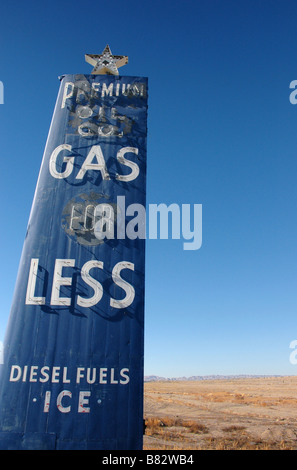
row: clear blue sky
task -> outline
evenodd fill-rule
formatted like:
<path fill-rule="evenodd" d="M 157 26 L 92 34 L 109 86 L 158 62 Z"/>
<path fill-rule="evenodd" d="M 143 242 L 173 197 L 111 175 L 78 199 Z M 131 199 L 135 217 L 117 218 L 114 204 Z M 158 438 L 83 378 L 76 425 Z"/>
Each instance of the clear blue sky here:
<path fill-rule="evenodd" d="M 84 60 L 84 53 L 101 53 L 108 42 L 114 54 L 129 55 L 129 64 L 120 70 L 120 74 L 149 77 L 149 111 L 147 203 L 203 204 L 203 245 L 198 251 L 184 251 L 180 240 L 147 240 L 146 284 L 145 373 L 167 376 L 218 374 L 296 374 L 297 366 L 289 363 L 289 343 L 297 338 L 297 109 L 289 101 L 289 83 L 297 78 L 297 2 L 292 0 L 129 0 L 75 2 L 63 0 L 18 1 L 2 3 L 0 21 L 0 78 L 5 88 L 5 102 L 0 107 L 1 207 L 1 225 L 0 340 L 3 339 L 12 299 L 20 256 L 40 165 L 59 85 L 58 76 L 67 73 L 91 73 L 91 68 Z"/>

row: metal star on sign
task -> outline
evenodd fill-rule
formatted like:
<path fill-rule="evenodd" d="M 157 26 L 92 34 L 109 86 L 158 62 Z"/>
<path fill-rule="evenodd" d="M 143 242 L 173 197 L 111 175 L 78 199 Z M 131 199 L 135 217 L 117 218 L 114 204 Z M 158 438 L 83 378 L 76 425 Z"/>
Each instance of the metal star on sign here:
<path fill-rule="evenodd" d="M 85 60 L 89 63 L 95 67 L 90 74 L 100 74 L 119 75 L 118 68 L 128 63 L 128 56 L 120 56 L 112 55 L 109 45 L 107 45 L 101 55 L 93 54 L 85 54 Z"/>

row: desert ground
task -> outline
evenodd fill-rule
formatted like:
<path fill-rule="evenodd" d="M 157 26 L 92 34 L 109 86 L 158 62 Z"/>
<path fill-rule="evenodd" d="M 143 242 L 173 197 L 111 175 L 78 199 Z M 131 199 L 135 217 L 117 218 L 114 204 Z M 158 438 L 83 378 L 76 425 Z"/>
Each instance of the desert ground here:
<path fill-rule="evenodd" d="M 285 377 L 242 378 L 217 380 L 148 382 L 144 384 L 144 413 L 146 425 L 144 440 L 144 450 L 151 450 L 165 449 L 204 450 L 297 450 L 297 376 Z"/>

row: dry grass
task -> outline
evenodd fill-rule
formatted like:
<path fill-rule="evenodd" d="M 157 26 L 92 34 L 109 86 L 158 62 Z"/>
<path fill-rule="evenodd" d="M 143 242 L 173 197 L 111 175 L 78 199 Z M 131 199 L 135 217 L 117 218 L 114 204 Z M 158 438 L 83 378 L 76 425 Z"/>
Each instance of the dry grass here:
<path fill-rule="evenodd" d="M 178 418 L 164 417 L 160 418 L 156 417 L 151 417 L 146 420 L 146 434 L 149 435 L 163 434 L 170 428 L 183 428 L 178 430 L 180 435 L 183 430 L 187 432 L 196 434 L 201 433 L 207 433 L 208 431 L 207 427 L 195 421 L 191 420 L 182 420 Z"/>
<path fill-rule="evenodd" d="M 292 377 L 222 380 L 145 383 L 145 404 L 146 430 L 144 438 L 144 449 L 149 450 L 181 449 L 192 450 L 297 450 L 297 377 Z"/>
<path fill-rule="evenodd" d="M 234 438 L 222 439 L 218 439 L 210 438 L 206 440 L 205 444 L 201 450 L 296 450 L 293 448 L 285 442 L 278 443 L 274 442 L 266 442 L 261 440 L 257 441 L 253 441 L 247 437 L 234 436 Z"/>
<path fill-rule="evenodd" d="M 154 438 L 159 438 L 155 445 L 144 446 L 144 450 L 174 450 L 178 449 L 199 450 L 296 450 L 291 444 L 284 441 L 278 442 L 258 440 L 256 441 L 246 433 L 244 426 L 228 426 L 221 429 L 230 435 L 225 438 L 215 438 L 208 435 L 208 428 L 204 424 L 190 420 L 183 420 L 178 418 L 162 417 L 151 417 L 146 419 L 146 431 L 145 435 Z M 193 441 L 188 434 L 198 435 L 205 434 L 203 441 L 197 442 Z"/>
<path fill-rule="evenodd" d="M 244 431 L 246 428 L 244 426 L 230 425 L 232 426 L 228 426 L 221 429 L 225 432 L 233 432 Z"/>
<path fill-rule="evenodd" d="M 150 417 L 145 420 L 146 424 L 146 430 L 145 435 L 151 438 L 157 438 L 158 442 L 154 447 L 150 446 L 149 449 L 170 449 L 172 450 L 179 449 L 181 445 L 183 449 L 187 444 L 189 439 L 188 435 L 193 435 L 204 434 L 208 432 L 208 428 L 204 425 L 193 420 L 184 420 L 177 418 L 173 418 L 166 416 L 162 417 Z M 144 447 L 144 449 L 148 449 L 148 447 Z"/>

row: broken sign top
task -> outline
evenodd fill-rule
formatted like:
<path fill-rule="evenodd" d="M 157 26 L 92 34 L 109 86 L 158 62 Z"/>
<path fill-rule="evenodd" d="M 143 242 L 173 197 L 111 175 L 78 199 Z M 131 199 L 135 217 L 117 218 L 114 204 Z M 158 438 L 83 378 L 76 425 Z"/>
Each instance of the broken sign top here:
<path fill-rule="evenodd" d="M 103 54 L 85 54 L 85 60 L 89 63 L 94 66 L 94 68 L 91 73 L 94 74 L 100 74 L 119 75 L 118 68 L 128 63 L 128 56 L 120 56 L 112 55 L 109 45 L 107 45 L 102 53 Z"/>

